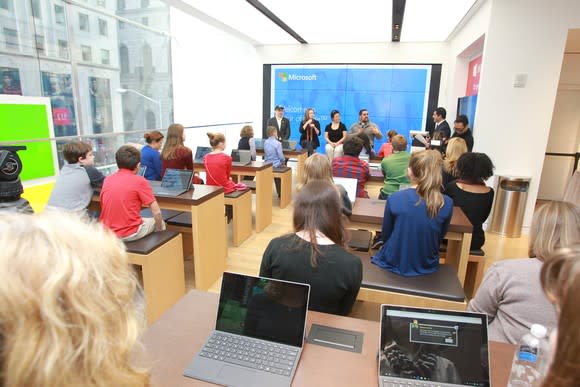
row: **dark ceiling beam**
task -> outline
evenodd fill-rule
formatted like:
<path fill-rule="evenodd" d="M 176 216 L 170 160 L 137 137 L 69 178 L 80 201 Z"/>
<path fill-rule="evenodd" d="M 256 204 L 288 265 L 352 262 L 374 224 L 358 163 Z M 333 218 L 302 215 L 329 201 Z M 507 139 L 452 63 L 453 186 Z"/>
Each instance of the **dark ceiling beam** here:
<path fill-rule="evenodd" d="M 290 35 L 295 39 L 302 44 L 308 44 L 308 42 L 304 39 L 273 13 L 270 10 L 257 0 L 246 0 L 246 1 L 283 30 Z"/>
<path fill-rule="evenodd" d="M 406 0 L 393 0 L 392 15 L 392 42 L 400 42 L 401 34 L 402 31 L 404 14 L 405 10 Z"/>

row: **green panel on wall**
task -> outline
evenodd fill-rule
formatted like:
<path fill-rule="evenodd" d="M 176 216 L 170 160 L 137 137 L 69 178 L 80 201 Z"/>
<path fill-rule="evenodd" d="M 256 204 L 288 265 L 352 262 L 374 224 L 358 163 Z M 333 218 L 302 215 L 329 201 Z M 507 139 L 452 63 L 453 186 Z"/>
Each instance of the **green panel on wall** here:
<path fill-rule="evenodd" d="M 0 142 L 11 142 L 32 139 L 50 138 L 50 132 L 46 106 L 38 104 L 0 104 Z M 23 170 L 21 174 L 21 180 L 28 180 L 54 176 L 55 172 L 54 167 L 54 162 L 51 143 L 48 141 L 44 142 L 37 142 L 22 144 L 27 146 L 27 150 L 18 152 L 23 164 Z"/>

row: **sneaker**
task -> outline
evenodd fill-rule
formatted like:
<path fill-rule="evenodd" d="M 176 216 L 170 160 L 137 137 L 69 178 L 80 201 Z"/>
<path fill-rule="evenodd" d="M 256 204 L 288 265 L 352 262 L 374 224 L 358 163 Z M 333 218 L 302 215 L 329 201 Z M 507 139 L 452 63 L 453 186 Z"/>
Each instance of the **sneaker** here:
<path fill-rule="evenodd" d="M 376 237 L 371 246 L 372 249 L 379 249 L 384 243 L 382 239 L 376 239 Z"/>

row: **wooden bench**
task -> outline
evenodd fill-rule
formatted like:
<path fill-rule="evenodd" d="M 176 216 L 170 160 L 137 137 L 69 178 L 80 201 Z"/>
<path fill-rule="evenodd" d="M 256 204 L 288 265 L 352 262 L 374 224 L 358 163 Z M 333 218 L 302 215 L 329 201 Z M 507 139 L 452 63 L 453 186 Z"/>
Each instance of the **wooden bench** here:
<path fill-rule="evenodd" d="M 406 277 L 389 272 L 371 263 L 370 258 L 372 253 L 356 252 L 351 252 L 360 257 L 363 267 L 363 281 L 357 299 L 375 303 L 457 310 L 465 310 L 467 306 L 465 295 L 454 268 L 449 265 L 440 265 L 438 270 L 434 273 L 426 275 L 413 277 Z"/>
<path fill-rule="evenodd" d="M 468 258 L 467 266 L 464 285 L 464 290 L 467 297 L 472 298 L 474 297 L 482 281 L 485 271 L 486 256 L 482 250 L 470 250 Z M 446 263 L 446 251 L 440 251 L 440 263 Z"/>
<path fill-rule="evenodd" d="M 292 169 L 289 167 L 284 166 L 273 168 L 273 173 L 274 179 L 280 179 L 280 208 L 284 208 L 288 206 L 292 199 Z"/>
<path fill-rule="evenodd" d="M 224 196 L 226 206 L 232 206 L 232 217 L 233 245 L 237 247 L 241 245 L 252 233 L 252 194 L 250 189 L 243 191 L 236 191 Z"/>
<path fill-rule="evenodd" d="M 185 293 L 185 282 L 181 234 L 168 230 L 153 233 L 141 239 L 125 243 L 129 259 L 129 263 L 140 267 L 142 272 L 144 293 L 147 306 L 147 316 L 149 325 L 180 299 Z"/>
<path fill-rule="evenodd" d="M 232 219 L 233 245 L 237 247 L 241 245 L 252 233 L 252 205 L 251 190 L 237 191 L 224 195 L 224 202 L 226 206 L 231 206 L 232 210 Z M 184 239 L 184 246 L 191 246 L 191 213 L 182 213 L 167 220 L 168 226 L 171 230 L 183 233 Z"/>

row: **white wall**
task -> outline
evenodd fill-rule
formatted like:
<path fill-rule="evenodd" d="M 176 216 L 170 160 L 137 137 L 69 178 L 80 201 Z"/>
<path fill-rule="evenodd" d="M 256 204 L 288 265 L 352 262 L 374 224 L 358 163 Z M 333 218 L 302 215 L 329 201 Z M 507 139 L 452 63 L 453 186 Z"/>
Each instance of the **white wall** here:
<path fill-rule="evenodd" d="M 558 84 L 568 29 L 580 26 L 580 3 L 576 0 L 563 0 L 548 2 L 541 0 L 494 0 L 491 5 L 489 27 L 486 36 L 476 118 L 478 131 L 475 141 L 475 150 L 489 154 L 496 166 L 496 175 L 520 175 L 532 177 L 524 222 L 525 227 L 530 225 L 538 189 Z M 518 73 L 528 74 L 525 88 L 512 87 L 514 76 Z"/>
<path fill-rule="evenodd" d="M 262 86 L 262 66 L 253 46 L 202 21 L 172 7 L 171 12 L 171 34 L 176 37 L 172 42 L 173 92 L 174 102 L 174 119 L 185 126 L 208 125 L 221 123 L 244 122 L 248 121 L 260 124 L 254 126 L 259 133 L 261 126 Z M 202 128 L 194 131 L 188 131 L 190 141 L 201 141 L 203 145 L 207 144 L 206 130 Z M 226 139 L 230 143 L 239 139 L 239 131 L 234 138 Z"/>
<path fill-rule="evenodd" d="M 478 3 L 479 7 L 470 12 L 469 19 L 463 26 L 455 31 L 449 42 L 449 56 L 447 60 L 448 66 L 447 70 L 449 75 L 447 78 L 447 83 L 441 89 L 440 100 L 440 104 L 446 107 L 447 111 L 448 121 L 452 122 L 453 118 L 457 116 L 457 99 L 465 96 L 467 82 L 469 61 L 478 56 L 483 52 L 485 41 L 485 34 L 488 30 L 491 5 L 491 0 Z"/>

